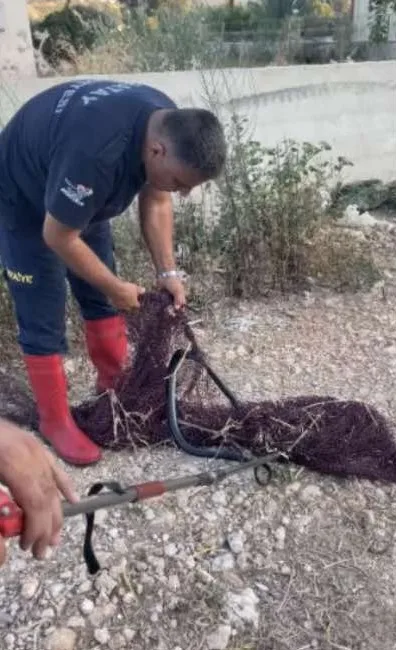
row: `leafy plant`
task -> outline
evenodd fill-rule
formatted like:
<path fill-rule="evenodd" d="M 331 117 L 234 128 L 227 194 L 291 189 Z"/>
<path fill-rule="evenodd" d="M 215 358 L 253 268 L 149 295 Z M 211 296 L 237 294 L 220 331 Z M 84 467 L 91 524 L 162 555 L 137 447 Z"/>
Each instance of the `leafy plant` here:
<path fill-rule="evenodd" d="M 320 155 L 331 150 L 326 143 L 315 145 L 305 142 L 284 141 L 273 149 L 264 148 L 257 142 L 244 138 L 244 122 L 235 117 L 231 123 L 228 139 L 232 142 L 226 172 L 220 188 L 219 217 L 213 233 L 213 246 L 219 251 L 222 265 L 226 274 L 228 291 L 233 295 L 246 295 L 257 294 L 270 288 L 284 291 L 301 282 L 305 278 L 304 249 L 307 241 L 328 217 L 326 211 L 335 174 L 339 174 L 348 161 L 340 157 L 333 164 L 326 158 L 320 159 Z"/>
<path fill-rule="evenodd" d="M 70 6 L 66 4 L 61 10 L 50 13 L 41 21 L 32 21 L 32 33 L 33 43 L 36 49 L 40 48 L 41 53 L 47 62 L 55 68 L 61 59 L 72 62 L 80 55 L 101 43 L 109 32 L 115 30 L 117 26 L 116 20 L 106 11 L 101 11 L 91 6 L 80 5 Z"/>
<path fill-rule="evenodd" d="M 369 10 L 371 14 L 370 27 L 370 41 L 377 44 L 380 43 L 387 42 L 389 33 L 390 15 L 392 11 L 396 13 L 396 0 L 369 0 Z"/>
<path fill-rule="evenodd" d="M 210 38 L 202 14 L 198 11 L 190 12 L 170 7 L 162 7 L 151 16 L 147 16 L 146 12 L 141 10 L 132 11 L 125 15 L 125 24 L 121 37 L 126 47 L 133 52 L 135 69 L 141 72 L 152 71 L 165 71 L 193 69 L 207 65 L 212 65 L 217 56 L 216 47 L 216 39 Z"/>

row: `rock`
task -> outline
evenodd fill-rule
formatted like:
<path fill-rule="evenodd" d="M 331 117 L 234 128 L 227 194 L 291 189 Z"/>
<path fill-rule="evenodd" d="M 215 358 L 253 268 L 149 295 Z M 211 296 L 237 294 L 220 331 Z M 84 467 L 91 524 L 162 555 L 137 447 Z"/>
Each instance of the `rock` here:
<path fill-rule="evenodd" d="M 17 612 L 10 614 L 4 611 L 0 611 L 0 626 L 5 626 L 10 625 L 13 623 L 13 619 Z"/>
<path fill-rule="evenodd" d="M 113 579 L 107 571 L 102 572 L 95 581 L 95 586 L 98 591 L 103 591 L 106 595 L 110 595 L 113 590 L 117 587 L 117 581 Z"/>
<path fill-rule="evenodd" d="M 126 640 L 127 641 L 129 642 L 133 641 L 133 640 L 136 635 L 136 633 L 133 629 L 126 627 L 123 630 L 123 635 Z"/>
<path fill-rule="evenodd" d="M 282 550 L 284 549 L 285 543 L 286 534 L 286 530 L 284 526 L 279 526 L 275 531 L 276 545 L 277 549 Z"/>
<path fill-rule="evenodd" d="M 13 650 L 15 645 L 15 636 L 12 634 L 7 634 L 4 639 L 5 645 L 5 646 L 7 649 L 8 650 Z"/>
<path fill-rule="evenodd" d="M 207 637 L 206 642 L 209 650 L 226 650 L 231 636 L 232 630 L 231 625 L 221 625 Z"/>
<path fill-rule="evenodd" d="M 320 498 L 322 496 L 322 492 L 318 485 L 308 485 L 302 490 L 301 495 L 301 499 L 306 502 L 311 501 L 311 500 Z"/>
<path fill-rule="evenodd" d="M 287 565 L 282 565 L 280 569 L 280 573 L 283 575 L 291 575 L 292 571 L 290 567 Z"/>
<path fill-rule="evenodd" d="M 48 644 L 48 650 L 74 650 L 76 646 L 77 637 L 76 633 L 72 630 L 67 628 L 59 628 L 54 631 L 51 635 Z"/>
<path fill-rule="evenodd" d="M 285 492 L 286 496 L 288 496 L 293 495 L 299 491 L 301 487 L 301 483 L 297 481 L 295 481 L 290 484 L 286 486 Z"/>
<path fill-rule="evenodd" d="M 144 510 L 144 514 L 145 518 L 147 521 L 151 521 L 155 519 L 155 515 L 154 511 L 150 508 L 145 508 Z"/>
<path fill-rule="evenodd" d="M 194 569 L 196 564 L 195 559 L 192 555 L 188 555 L 185 559 L 185 565 L 187 568 L 191 570 Z"/>
<path fill-rule="evenodd" d="M 81 604 L 80 606 L 80 610 L 83 614 L 87 616 L 92 613 L 95 607 L 95 605 L 92 601 L 88 599 L 84 599 Z"/>
<path fill-rule="evenodd" d="M 95 628 L 99 628 L 101 624 L 102 625 L 105 618 L 103 610 L 104 609 L 100 607 L 96 607 L 92 613 L 90 614 L 89 619 L 90 624 Z"/>
<path fill-rule="evenodd" d="M 384 554 L 390 549 L 392 542 L 392 538 L 390 532 L 386 529 L 382 528 L 378 528 L 373 531 L 372 539 L 371 539 L 368 547 L 368 551 L 373 554 L 380 555 Z"/>
<path fill-rule="evenodd" d="M 21 558 L 16 558 L 12 560 L 13 564 L 13 570 L 17 573 L 23 572 L 27 567 L 27 564 L 25 560 Z"/>
<path fill-rule="evenodd" d="M 246 553 L 242 552 L 237 556 L 236 561 L 237 565 L 240 570 L 244 571 L 248 568 L 249 562 L 249 557 Z"/>
<path fill-rule="evenodd" d="M 117 610 L 116 605 L 111 602 L 110 602 L 101 609 L 101 613 L 103 617 L 104 620 L 107 619 L 111 618 L 115 615 Z"/>
<path fill-rule="evenodd" d="M 51 608 L 47 608 L 42 611 L 41 616 L 42 619 L 51 619 L 55 617 L 55 613 L 53 609 Z"/>
<path fill-rule="evenodd" d="M 257 607 L 259 599 L 251 588 L 247 588 L 240 593 L 228 593 L 227 606 L 229 618 L 231 623 L 239 624 L 243 623 L 252 624 L 257 631 L 259 624 L 259 614 Z"/>
<path fill-rule="evenodd" d="M 90 591 L 92 587 L 92 583 L 89 581 L 84 581 L 78 588 L 78 593 L 82 594 L 86 593 Z M 98 513 L 99 515 L 99 510 Z M 96 519 L 95 522 L 96 524 Z"/>
<path fill-rule="evenodd" d="M 128 547 L 124 539 L 115 539 L 113 546 L 115 553 L 116 553 L 120 555 L 124 555 L 128 553 Z"/>
<path fill-rule="evenodd" d="M 109 643 L 111 638 L 110 634 L 107 628 L 101 628 L 103 629 L 99 629 L 95 630 L 94 635 L 95 640 L 101 645 L 105 645 Z"/>
<path fill-rule="evenodd" d="M 208 572 L 198 565 L 196 568 L 196 577 L 204 584 L 212 584 L 215 580 L 213 576 Z"/>
<path fill-rule="evenodd" d="M 180 581 L 177 575 L 175 574 L 171 574 L 168 579 L 168 585 L 171 590 L 177 592 L 180 588 Z"/>
<path fill-rule="evenodd" d="M 163 557 L 149 556 L 147 559 L 148 563 L 152 566 L 157 570 L 158 574 L 163 574 L 165 570 L 165 561 Z M 145 579 L 149 577 L 151 576 L 145 576 Z"/>
<path fill-rule="evenodd" d="M 227 504 L 227 496 L 224 490 L 219 489 L 214 492 L 214 493 L 212 497 L 212 500 L 215 505 L 224 506 L 228 505 Z"/>
<path fill-rule="evenodd" d="M 264 508 L 264 514 L 267 521 L 274 517 L 276 514 L 278 510 L 278 504 L 276 500 L 271 498 L 267 502 Z"/>
<path fill-rule="evenodd" d="M 224 582 L 224 584 L 230 587 L 231 589 L 236 590 L 240 590 L 244 588 L 245 584 L 242 579 L 238 576 L 238 574 L 232 571 L 227 571 L 222 578 Z"/>
<path fill-rule="evenodd" d="M 244 549 L 244 545 L 245 537 L 243 531 L 236 531 L 229 534 L 227 538 L 227 542 L 232 552 L 236 555 L 242 553 Z"/>
<path fill-rule="evenodd" d="M 56 599 L 61 595 L 65 588 L 64 584 L 58 583 L 56 583 L 51 586 L 50 591 L 53 598 Z"/>
<path fill-rule="evenodd" d="M 124 637 L 120 634 L 117 634 L 112 637 L 112 641 L 114 650 L 124 650 L 124 648 L 127 648 L 127 642 Z"/>
<path fill-rule="evenodd" d="M 232 349 L 230 349 L 226 351 L 224 357 L 226 361 L 231 361 L 235 360 L 236 356 L 236 352 Z"/>
<path fill-rule="evenodd" d="M 33 578 L 25 582 L 22 586 L 21 592 L 21 596 L 26 599 L 29 600 L 34 597 L 38 589 L 40 584 L 38 579 Z"/>
<path fill-rule="evenodd" d="M 212 571 L 225 571 L 232 570 L 235 565 L 235 561 L 233 555 L 230 553 L 223 553 L 213 559 L 212 564 Z"/>
<path fill-rule="evenodd" d="M 173 543 L 169 543 L 171 544 L 167 544 L 164 549 L 164 552 L 167 557 L 173 557 L 177 555 L 178 551 L 177 546 Z"/>
<path fill-rule="evenodd" d="M 73 575 L 71 571 L 63 571 L 60 575 L 60 579 L 65 582 L 66 582 L 72 579 Z M 64 588 L 64 584 L 62 584 L 63 590 Z"/>
<path fill-rule="evenodd" d="M 129 591 L 122 596 L 122 601 L 126 604 L 130 604 L 136 601 L 136 596 L 134 592 L 130 591 Z"/>
<path fill-rule="evenodd" d="M 83 617 L 79 616 L 73 616 L 68 620 L 67 624 L 69 628 L 81 628 L 85 627 L 85 621 Z"/>

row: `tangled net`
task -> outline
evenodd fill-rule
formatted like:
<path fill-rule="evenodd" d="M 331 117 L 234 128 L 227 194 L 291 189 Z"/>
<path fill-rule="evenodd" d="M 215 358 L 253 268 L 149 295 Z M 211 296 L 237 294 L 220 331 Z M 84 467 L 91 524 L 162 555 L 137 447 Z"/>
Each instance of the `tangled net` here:
<path fill-rule="evenodd" d="M 276 450 L 286 452 L 292 462 L 322 473 L 345 477 L 352 476 L 374 480 L 396 482 L 396 445 L 391 424 L 374 408 L 358 401 L 344 401 L 325 396 L 304 396 L 276 401 L 239 401 L 234 406 L 227 401 L 200 366 L 186 359 L 178 378 L 178 414 L 187 442 L 197 447 L 213 446 L 223 449 L 246 450 L 257 456 Z M 92 440 L 103 447 L 117 449 L 170 442 L 169 422 L 167 418 L 165 386 L 170 359 L 177 349 L 192 347 L 204 358 L 203 352 L 199 349 L 185 313 L 173 313 L 169 296 L 165 293 L 148 293 L 143 297 L 141 309 L 136 313 L 129 315 L 127 321 L 132 352 L 130 363 L 113 391 L 96 396 L 72 409 L 78 424 Z M 35 407 L 18 386 L 10 385 L 8 376 L 0 377 L 0 390 L 8 391 L 7 412 L 3 414 L 23 425 L 36 427 Z"/>

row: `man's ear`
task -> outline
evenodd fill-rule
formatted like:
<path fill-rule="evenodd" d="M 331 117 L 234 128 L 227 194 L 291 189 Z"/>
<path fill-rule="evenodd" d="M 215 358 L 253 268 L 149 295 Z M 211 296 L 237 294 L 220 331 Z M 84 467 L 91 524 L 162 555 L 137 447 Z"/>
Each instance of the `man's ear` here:
<path fill-rule="evenodd" d="M 150 145 L 150 153 L 152 157 L 164 157 L 166 153 L 166 148 L 165 143 L 162 142 L 158 140 L 154 140 Z"/>

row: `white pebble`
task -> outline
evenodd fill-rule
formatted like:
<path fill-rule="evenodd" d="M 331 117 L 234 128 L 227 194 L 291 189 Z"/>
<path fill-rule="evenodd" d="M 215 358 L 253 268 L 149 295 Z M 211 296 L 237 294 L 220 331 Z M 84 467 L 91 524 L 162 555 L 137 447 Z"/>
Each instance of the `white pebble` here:
<path fill-rule="evenodd" d="M 57 598 L 63 591 L 64 593 L 64 584 L 57 583 L 53 585 L 50 587 L 51 595 L 55 598 Z"/>
<path fill-rule="evenodd" d="M 94 609 L 95 605 L 92 601 L 88 599 L 84 599 L 81 604 L 80 607 L 81 612 L 85 615 L 88 615 L 92 613 Z"/>
<path fill-rule="evenodd" d="M 22 597 L 28 600 L 29 600 L 34 597 L 39 587 L 39 581 L 36 579 L 31 579 L 24 583 L 22 587 L 21 592 Z"/>
<path fill-rule="evenodd" d="M 306 502 L 311 500 L 320 498 L 322 494 L 321 490 L 318 486 L 314 485 L 308 485 L 302 490 L 301 495 L 301 499 Z"/>
<path fill-rule="evenodd" d="M 275 531 L 276 545 L 279 550 L 283 550 L 285 545 L 286 531 L 286 530 L 283 526 L 279 526 Z"/>
<path fill-rule="evenodd" d="M 109 643 L 110 639 L 111 639 L 110 634 L 107 628 L 101 628 L 103 629 L 99 629 L 95 630 L 94 635 L 95 640 L 101 645 L 104 645 Z"/>
<path fill-rule="evenodd" d="M 213 503 L 219 506 L 223 506 L 227 505 L 227 496 L 224 490 L 218 490 L 213 494 L 212 499 Z"/>
<path fill-rule="evenodd" d="M 227 538 L 228 544 L 232 552 L 236 554 L 240 554 L 244 549 L 244 545 L 245 537 L 242 531 L 236 531 L 229 534 Z"/>
<path fill-rule="evenodd" d="M 178 591 L 180 588 L 180 581 L 177 575 L 175 574 L 171 574 L 168 579 L 168 584 L 169 588 L 173 591 Z"/>
<path fill-rule="evenodd" d="M 233 555 L 230 553 L 224 553 L 219 555 L 213 559 L 212 564 L 212 570 L 217 571 L 225 571 L 233 569 L 235 565 L 235 561 Z"/>
<path fill-rule="evenodd" d="M 226 650 L 231 636 L 232 630 L 230 625 L 219 625 L 219 627 L 207 637 L 206 642 L 209 650 Z"/>
<path fill-rule="evenodd" d="M 147 521 L 151 521 L 155 519 L 155 515 L 154 511 L 150 508 L 146 508 L 144 512 L 144 515 Z"/>
<path fill-rule="evenodd" d="M 72 630 L 65 628 L 59 628 L 52 633 L 50 639 L 49 638 L 48 650 L 74 650 L 76 645 L 77 638 L 76 633 Z"/>
<path fill-rule="evenodd" d="M 259 623 L 259 614 L 257 607 L 259 600 L 257 596 L 251 588 L 247 588 L 240 593 L 230 593 L 228 597 L 228 610 L 230 621 L 237 623 L 251 623 L 255 629 L 258 629 Z"/>
<path fill-rule="evenodd" d="M 167 557 L 172 557 L 176 556 L 178 551 L 177 547 L 174 543 L 170 543 L 165 546 L 164 552 Z"/>
<path fill-rule="evenodd" d="M 68 620 L 67 624 L 69 628 L 81 628 L 85 627 L 85 619 L 80 616 L 73 616 Z"/>
<path fill-rule="evenodd" d="M 128 641 L 132 641 L 134 638 L 136 634 L 136 633 L 133 629 L 129 628 L 125 627 L 127 628 L 124 628 L 123 633 L 124 638 Z"/>

